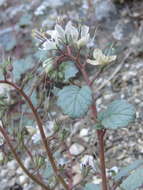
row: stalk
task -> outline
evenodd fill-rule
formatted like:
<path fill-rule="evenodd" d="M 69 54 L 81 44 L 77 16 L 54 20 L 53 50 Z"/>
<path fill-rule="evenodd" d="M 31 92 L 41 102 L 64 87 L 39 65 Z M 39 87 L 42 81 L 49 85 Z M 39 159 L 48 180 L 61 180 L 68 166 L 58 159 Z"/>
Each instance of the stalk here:
<path fill-rule="evenodd" d="M 15 159 L 23 170 L 27 175 L 27 176 L 37 183 L 39 185 L 45 190 L 51 190 L 49 186 L 44 184 L 44 183 L 35 176 L 29 172 L 27 168 L 24 166 L 16 152 L 14 147 L 13 146 L 9 137 L 4 129 L 4 127 L 3 129 L 0 125 L 0 131 L 3 135 L 6 140 L 7 143 L 9 147 L 15 158 Z"/>
<path fill-rule="evenodd" d="M 9 85 L 16 89 L 23 98 L 25 99 L 32 111 L 38 126 L 40 133 L 42 141 L 46 151 L 48 157 L 51 164 L 51 165 L 56 177 L 58 180 L 63 186 L 66 190 L 69 190 L 69 188 L 62 176 L 60 174 L 58 169 L 56 165 L 56 163 L 53 157 L 52 153 L 48 144 L 48 142 L 43 129 L 43 125 L 41 119 L 38 114 L 30 99 L 25 93 L 22 89 L 21 89 L 15 84 L 9 81 L 5 80 L 0 80 L 0 83 L 8 84 Z"/>
<path fill-rule="evenodd" d="M 99 152 L 100 166 L 101 171 L 102 183 L 102 190 L 108 190 L 107 183 L 106 171 L 105 162 L 104 147 L 104 139 L 105 131 L 101 130 L 97 130 L 97 133 L 99 145 Z"/>

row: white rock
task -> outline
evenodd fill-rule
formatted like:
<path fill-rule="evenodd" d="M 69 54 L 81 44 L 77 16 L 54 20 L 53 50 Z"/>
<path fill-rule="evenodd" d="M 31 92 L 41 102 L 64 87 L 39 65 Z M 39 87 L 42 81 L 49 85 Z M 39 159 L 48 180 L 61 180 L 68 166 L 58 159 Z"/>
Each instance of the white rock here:
<path fill-rule="evenodd" d="M 122 78 L 123 81 L 126 81 L 133 78 L 133 77 L 137 76 L 137 72 L 135 71 L 127 71 L 129 72 L 125 72 Z"/>
<path fill-rule="evenodd" d="M 76 174 L 73 178 L 73 185 L 77 185 L 82 179 L 82 175 L 78 173 L 79 174 Z"/>
<path fill-rule="evenodd" d="M 89 128 L 88 130 L 88 128 L 84 128 L 82 129 L 81 130 L 79 136 L 82 137 L 84 137 L 88 135 Z"/>
<path fill-rule="evenodd" d="M 80 173 L 81 173 L 81 168 L 79 163 L 75 164 L 72 168 L 73 173 L 77 173 L 75 174 Z"/>
<path fill-rule="evenodd" d="M 113 94 L 105 94 L 104 97 L 105 100 L 110 100 L 113 96 Z"/>
<path fill-rule="evenodd" d="M 10 161 L 7 163 L 7 165 L 8 169 L 12 170 L 16 170 L 18 166 L 18 163 L 14 160 Z"/>
<path fill-rule="evenodd" d="M 119 169 L 117 166 L 113 166 L 112 168 L 108 169 L 106 169 L 107 175 L 108 176 L 113 176 L 118 173 Z"/>
<path fill-rule="evenodd" d="M 96 101 L 96 103 L 98 106 L 102 103 L 102 99 L 100 98 L 99 97 Z"/>
<path fill-rule="evenodd" d="M 11 178 L 15 177 L 16 173 L 15 170 L 13 170 L 9 169 L 9 171 L 7 175 L 10 179 Z"/>
<path fill-rule="evenodd" d="M 31 160 L 28 156 L 28 158 L 26 158 L 24 162 L 24 166 L 27 168 L 29 168 L 31 163 Z"/>
<path fill-rule="evenodd" d="M 110 17 L 111 14 L 114 15 L 116 14 L 116 8 L 114 4 L 113 4 L 111 0 L 103 0 L 101 1 L 97 1 L 95 4 L 95 18 L 99 21 L 101 21 L 103 19 L 108 19 L 106 18 Z"/>
<path fill-rule="evenodd" d="M 19 167 L 16 172 L 18 175 L 22 175 L 24 173 L 22 169 Z"/>
<path fill-rule="evenodd" d="M 0 6 L 1 6 L 7 1 L 4 0 L 0 0 Z"/>
<path fill-rule="evenodd" d="M 136 98 L 135 101 L 135 103 L 140 103 L 142 101 L 140 99 Z"/>
<path fill-rule="evenodd" d="M 101 178 L 96 177 L 98 176 L 94 176 L 93 179 L 93 183 L 96 184 L 100 184 L 102 180 L 101 179 Z"/>
<path fill-rule="evenodd" d="M 130 45 L 138 45 L 141 41 L 141 39 L 137 36 L 135 34 L 132 38 L 130 43 L 132 44 Z"/>
<path fill-rule="evenodd" d="M 17 178 L 15 177 L 11 177 L 8 183 L 9 188 L 10 187 L 14 186 L 15 182 L 16 184 Z"/>
<path fill-rule="evenodd" d="M 85 148 L 81 145 L 77 143 L 73 143 L 75 144 L 72 144 L 69 150 L 72 155 L 77 155 L 81 154 L 84 150 Z"/>
<path fill-rule="evenodd" d="M 19 178 L 19 183 L 22 185 L 27 183 L 28 181 L 28 177 L 24 175 L 21 175 Z"/>
<path fill-rule="evenodd" d="M 0 177 L 3 178 L 7 175 L 8 171 L 7 169 L 2 169 L 0 173 Z"/>
<path fill-rule="evenodd" d="M 23 186 L 24 189 L 27 190 L 29 185 L 28 183 L 25 183 Z"/>
<path fill-rule="evenodd" d="M 112 34 L 114 38 L 114 39 L 118 40 L 122 40 L 124 36 L 124 23 L 123 23 L 119 21 L 115 27 L 115 28 Z"/>
<path fill-rule="evenodd" d="M 8 189 L 8 179 L 3 179 L 1 180 L 0 181 L 0 189 L 3 190 L 4 189 Z"/>

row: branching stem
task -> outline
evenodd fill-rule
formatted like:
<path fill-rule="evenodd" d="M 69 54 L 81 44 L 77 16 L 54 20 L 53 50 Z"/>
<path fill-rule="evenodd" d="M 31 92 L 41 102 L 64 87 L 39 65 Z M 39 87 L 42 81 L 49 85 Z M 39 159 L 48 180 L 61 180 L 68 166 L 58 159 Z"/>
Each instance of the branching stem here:
<path fill-rule="evenodd" d="M 55 174 L 55 175 L 59 181 L 64 187 L 67 190 L 69 190 L 69 188 L 62 176 L 61 176 L 57 167 L 54 159 L 52 153 L 48 144 L 47 138 L 46 138 L 41 119 L 38 114 L 30 99 L 25 93 L 22 89 L 21 89 L 15 84 L 9 81 L 5 80 L 0 80 L 0 83 L 8 84 L 9 85 L 16 89 L 19 93 L 26 101 L 31 109 L 33 113 L 39 129 L 41 137 L 43 143 L 48 157 L 52 167 Z"/>
<path fill-rule="evenodd" d="M 47 190 L 51 190 L 49 186 L 44 184 L 44 183 L 35 176 L 29 172 L 27 168 L 25 167 L 21 161 L 21 160 L 17 154 L 14 147 L 13 146 L 10 139 L 5 130 L 1 125 L 0 127 L 0 131 L 3 135 L 7 143 L 15 158 L 15 159 L 23 170 L 27 175 L 29 177 L 38 184 L 44 189 Z"/>

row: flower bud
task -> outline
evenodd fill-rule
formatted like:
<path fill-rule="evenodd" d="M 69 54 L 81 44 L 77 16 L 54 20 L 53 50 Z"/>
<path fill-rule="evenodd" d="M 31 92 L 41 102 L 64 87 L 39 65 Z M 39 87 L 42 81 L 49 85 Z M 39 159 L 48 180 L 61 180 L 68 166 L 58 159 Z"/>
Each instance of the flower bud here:
<path fill-rule="evenodd" d="M 48 73 L 51 71 L 52 71 L 53 67 L 53 58 L 50 58 L 46 60 L 43 62 L 43 67 L 45 68 L 45 72 Z"/>

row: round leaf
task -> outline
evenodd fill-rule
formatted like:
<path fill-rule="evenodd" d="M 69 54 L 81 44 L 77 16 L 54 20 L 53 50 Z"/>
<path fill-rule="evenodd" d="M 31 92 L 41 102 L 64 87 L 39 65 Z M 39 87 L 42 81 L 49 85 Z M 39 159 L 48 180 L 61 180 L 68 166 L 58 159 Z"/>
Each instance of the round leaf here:
<path fill-rule="evenodd" d="M 87 186 L 84 187 L 84 190 L 101 190 L 101 188 L 99 184 L 89 183 L 85 185 Z"/>
<path fill-rule="evenodd" d="M 98 118 L 101 122 L 101 123 L 105 128 L 114 129 L 125 127 L 135 118 L 135 110 L 133 106 L 134 105 L 129 104 L 126 100 L 115 100 L 109 105 L 105 111 L 101 112 L 98 116 Z"/>
<path fill-rule="evenodd" d="M 84 86 L 81 88 L 78 87 L 73 85 L 69 85 L 71 86 L 65 87 L 59 91 L 58 95 L 58 99 L 57 103 L 59 107 L 60 106 L 65 114 L 67 114 L 71 117 L 76 118 L 84 116 L 87 113 L 88 109 L 92 102 L 92 93 L 91 89 L 87 86 Z"/>
<path fill-rule="evenodd" d="M 125 179 L 121 185 L 121 189 L 122 188 L 125 190 L 136 190 L 138 188 L 142 185 L 143 185 L 143 168 L 140 168 L 135 171 L 129 176 Z"/>
<path fill-rule="evenodd" d="M 65 64 L 65 72 L 64 70 L 65 78 L 65 82 L 69 80 L 70 78 L 75 77 L 78 72 L 78 70 L 73 62 L 69 61 L 68 62 L 64 62 Z"/>

